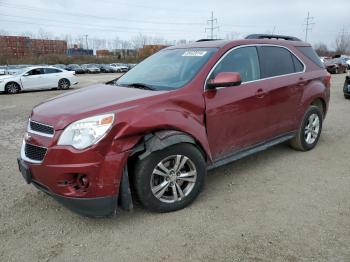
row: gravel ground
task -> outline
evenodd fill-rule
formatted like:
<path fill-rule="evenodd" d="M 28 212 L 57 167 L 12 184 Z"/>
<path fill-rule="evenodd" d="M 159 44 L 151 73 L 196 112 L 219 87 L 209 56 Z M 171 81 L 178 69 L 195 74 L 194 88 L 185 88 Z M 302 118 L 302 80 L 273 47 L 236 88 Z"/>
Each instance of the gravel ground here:
<path fill-rule="evenodd" d="M 283 144 L 209 172 L 206 186 L 203 192 L 190 207 L 176 212 L 164 214 L 150 213 L 137 206 L 131 213 L 123 212 L 114 218 L 94 219 L 81 217 L 64 208 L 47 195 L 26 184 L 18 171 L 16 162 L 27 118 L 34 105 L 63 92 L 59 91 L 31 92 L 12 96 L 0 94 L 0 261 L 178 261 L 182 260 L 203 261 L 350 261 L 350 167 L 349 156 L 350 140 L 349 101 L 344 99 L 342 90 L 345 74 L 332 77 L 331 99 L 329 111 L 318 146 L 312 151 L 305 153 L 293 151 L 287 145 Z M 116 75 L 106 74 L 79 76 L 81 82 L 76 88 L 113 79 Z"/>

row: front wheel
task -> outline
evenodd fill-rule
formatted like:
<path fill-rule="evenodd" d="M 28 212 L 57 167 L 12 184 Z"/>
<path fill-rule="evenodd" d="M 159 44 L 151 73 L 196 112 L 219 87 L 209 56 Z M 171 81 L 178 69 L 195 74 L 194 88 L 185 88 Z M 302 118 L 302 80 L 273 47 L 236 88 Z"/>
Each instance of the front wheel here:
<path fill-rule="evenodd" d="M 134 186 L 137 196 L 144 207 L 149 210 L 159 212 L 168 212 L 178 210 L 183 208 L 190 204 L 198 195 L 203 187 L 206 174 L 206 164 L 203 156 L 199 150 L 191 144 L 184 143 L 171 146 L 162 150 L 153 152 L 143 160 L 138 160 L 135 167 L 134 174 Z"/>
<path fill-rule="evenodd" d="M 305 112 L 303 120 L 296 135 L 290 142 L 291 147 L 297 150 L 302 151 L 307 151 L 313 149 L 316 145 L 319 139 L 321 133 L 323 120 L 323 115 L 319 107 L 315 106 L 310 106 L 306 112 Z"/>
<path fill-rule="evenodd" d="M 19 84 L 14 82 L 9 82 L 11 83 L 6 84 L 5 88 L 5 92 L 8 94 L 16 94 L 20 92 L 20 88 Z"/>
<path fill-rule="evenodd" d="M 60 89 L 64 90 L 69 89 L 70 85 L 70 83 L 68 79 L 61 79 L 60 81 L 59 79 L 58 85 L 58 89 Z"/>

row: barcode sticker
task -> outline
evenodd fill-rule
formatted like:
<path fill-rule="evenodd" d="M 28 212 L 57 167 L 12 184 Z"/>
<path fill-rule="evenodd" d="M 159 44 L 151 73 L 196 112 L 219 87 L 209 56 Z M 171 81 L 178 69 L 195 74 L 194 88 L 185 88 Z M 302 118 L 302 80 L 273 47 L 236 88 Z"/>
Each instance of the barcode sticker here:
<path fill-rule="evenodd" d="M 183 53 L 182 56 L 193 57 L 200 57 L 204 56 L 207 52 L 208 51 L 187 51 Z"/>

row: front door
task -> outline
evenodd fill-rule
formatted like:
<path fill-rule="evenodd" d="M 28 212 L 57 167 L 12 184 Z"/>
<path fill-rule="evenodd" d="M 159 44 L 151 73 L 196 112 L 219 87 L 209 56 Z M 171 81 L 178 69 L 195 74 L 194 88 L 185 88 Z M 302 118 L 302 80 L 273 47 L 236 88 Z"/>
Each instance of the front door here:
<path fill-rule="evenodd" d="M 30 90 L 41 89 L 45 87 L 44 70 L 41 68 L 36 68 L 38 69 L 33 69 L 28 72 L 22 76 L 21 75 L 21 79 L 22 85 L 24 90 Z"/>
<path fill-rule="evenodd" d="M 260 72 L 257 48 L 253 46 L 241 47 L 230 50 L 217 64 L 209 75 L 209 79 L 213 79 L 219 72 L 238 72 L 241 76 L 242 84 L 238 86 L 218 88 L 214 90 L 206 90 L 204 94 L 206 105 L 206 123 L 209 143 L 213 157 L 217 159 L 232 152 L 248 146 L 256 144 L 266 139 L 266 126 L 265 122 L 266 118 L 266 101 L 267 97 L 263 85 L 260 81 L 255 81 L 260 79 Z"/>

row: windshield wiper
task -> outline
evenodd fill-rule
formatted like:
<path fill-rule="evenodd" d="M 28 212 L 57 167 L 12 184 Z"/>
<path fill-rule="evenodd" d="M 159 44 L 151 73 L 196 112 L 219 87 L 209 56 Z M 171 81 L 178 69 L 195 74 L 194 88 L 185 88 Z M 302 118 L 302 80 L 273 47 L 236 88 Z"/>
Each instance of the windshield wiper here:
<path fill-rule="evenodd" d="M 132 84 L 128 84 L 124 86 L 131 87 L 147 90 L 151 90 L 154 91 L 155 89 L 150 85 L 148 85 L 144 83 L 130 83 Z"/>

